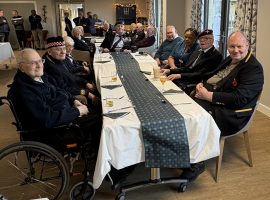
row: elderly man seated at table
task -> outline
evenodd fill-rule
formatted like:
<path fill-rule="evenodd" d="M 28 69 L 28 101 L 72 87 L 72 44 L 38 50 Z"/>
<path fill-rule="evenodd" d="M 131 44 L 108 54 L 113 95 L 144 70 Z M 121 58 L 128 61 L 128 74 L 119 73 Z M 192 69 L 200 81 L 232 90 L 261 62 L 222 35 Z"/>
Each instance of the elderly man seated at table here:
<path fill-rule="evenodd" d="M 199 42 L 201 49 L 198 49 L 192 53 L 189 59 L 185 65 L 179 68 L 175 69 L 163 69 L 160 71 L 167 75 L 169 80 L 173 80 L 178 86 L 188 94 L 196 87 L 187 87 L 191 84 L 196 84 L 210 77 L 212 72 L 215 70 L 220 63 L 222 59 L 222 55 L 213 45 L 214 41 L 213 32 L 211 29 L 207 29 L 202 32 L 198 35 Z"/>
<path fill-rule="evenodd" d="M 169 25 L 169 26 L 166 27 L 166 39 L 161 45 L 158 49 L 154 57 L 158 65 L 162 67 L 167 65 L 168 63 L 168 58 L 170 54 L 175 47 L 177 43 L 182 43 L 184 39 L 180 36 L 178 36 L 177 32 L 174 26 Z"/>
<path fill-rule="evenodd" d="M 132 41 L 136 43 L 145 38 L 144 26 L 140 23 L 135 24 L 137 25 L 137 29 L 135 37 L 132 38 Z"/>
<path fill-rule="evenodd" d="M 23 135 L 23 140 L 35 140 L 47 143 L 50 145 L 54 144 L 59 147 L 63 144 L 64 140 L 68 138 L 70 133 L 66 132 L 62 133 L 58 131 L 52 131 L 54 130 L 43 132 L 46 130 L 61 125 L 69 124 L 70 122 L 74 122 L 80 125 L 80 127 L 83 132 L 85 141 L 89 138 L 93 138 L 93 143 L 96 153 L 98 149 L 101 130 L 101 116 L 95 114 L 90 112 L 87 107 L 74 98 L 71 94 L 64 90 L 56 87 L 48 81 L 48 77 L 43 70 L 43 61 L 44 61 L 34 49 L 23 49 L 17 58 L 19 67 L 9 91 L 8 92 L 8 97 L 12 102 L 15 108 L 16 112 L 24 130 L 39 130 L 41 131 L 27 132 Z M 79 137 L 78 132 L 72 134 L 75 138 L 75 140 Z"/>
<path fill-rule="evenodd" d="M 136 42 L 135 43 L 136 47 L 139 48 L 148 47 L 154 45 L 155 41 L 156 41 L 155 36 L 156 31 L 154 27 L 153 26 L 149 26 L 147 29 L 147 34 L 145 38 Z"/>
<path fill-rule="evenodd" d="M 90 57 L 93 58 L 96 50 L 95 44 L 90 42 L 90 41 L 83 37 L 84 32 L 82 31 L 82 27 L 80 26 L 75 26 L 77 27 L 73 28 L 72 32 L 74 43 L 74 48 L 78 50 L 87 51 L 91 52 L 90 53 Z"/>
<path fill-rule="evenodd" d="M 100 46 L 101 48 L 102 46 L 103 50 L 102 52 L 105 53 L 119 51 L 123 50 L 123 48 L 125 44 L 127 38 L 125 38 L 125 27 L 123 23 L 121 22 L 117 22 L 115 25 L 115 32 L 113 32 L 109 34 L 106 35 L 103 41 Z"/>
<path fill-rule="evenodd" d="M 111 34 L 112 34 L 112 28 L 111 24 L 109 24 L 106 20 L 103 25 L 103 36 L 107 37 L 106 36 L 106 35 Z"/>
<path fill-rule="evenodd" d="M 132 41 L 134 37 L 135 38 L 137 31 L 137 27 L 136 23 L 131 23 L 130 28 L 130 30 L 127 34 L 128 38 L 129 36 Z"/>
<path fill-rule="evenodd" d="M 174 69 L 178 68 L 184 65 L 188 60 L 191 54 L 196 50 L 200 48 L 198 42 L 197 44 L 198 31 L 192 28 L 189 28 L 185 30 L 184 35 L 184 42 L 179 42 L 175 47 L 171 53 L 168 59 L 168 62 L 169 68 Z"/>
<path fill-rule="evenodd" d="M 245 125 L 250 118 L 253 112 L 260 93 L 261 93 L 264 81 L 263 68 L 257 59 L 253 56 L 249 50 L 249 45 L 248 41 L 242 32 L 234 32 L 229 36 L 228 43 L 228 51 L 230 55 L 220 64 L 214 76 L 213 76 L 203 83 L 199 83 L 196 87 L 195 100 L 207 111 L 212 115 L 221 131 L 221 135 L 229 135 L 237 132 Z"/>
<path fill-rule="evenodd" d="M 64 36 L 63 38 L 65 43 L 66 49 L 66 58 L 68 58 L 70 60 L 69 71 L 76 74 L 77 73 L 85 73 L 89 74 L 90 69 L 89 68 L 89 64 L 87 62 L 79 61 L 75 60 L 71 54 L 73 49 L 74 49 L 74 41 L 71 37 L 67 36 Z"/>
<path fill-rule="evenodd" d="M 98 96 L 100 96 L 96 89 L 94 85 L 88 82 L 84 79 L 77 76 L 71 73 L 68 69 L 67 63 L 65 62 L 66 56 L 66 50 L 65 43 L 62 37 L 58 36 L 59 37 L 51 37 L 47 39 L 47 45 L 48 47 L 47 52 L 42 56 L 45 60 L 44 67 L 45 72 L 48 73 L 49 77 L 55 80 L 57 87 L 64 89 L 69 92 L 73 95 L 81 95 L 85 96 L 88 100 L 89 105 L 92 105 L 98 112 L 100 109 L 100 100 Z"/>

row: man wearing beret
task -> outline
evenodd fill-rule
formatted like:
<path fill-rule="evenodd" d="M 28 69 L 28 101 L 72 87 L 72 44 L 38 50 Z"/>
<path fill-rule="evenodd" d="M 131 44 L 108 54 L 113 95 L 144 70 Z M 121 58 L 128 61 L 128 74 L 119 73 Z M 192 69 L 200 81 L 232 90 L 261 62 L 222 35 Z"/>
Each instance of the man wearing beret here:
<path fill-rule="evenodd" d="M 51 37 L 47 39 L 47 52 L 42 56 L 45 60 L 44 67 L 44 71 L 49 75 L 50 81 L 54 83 L 58 87 L 63 89 L 69 92 L 74 96 L 81 95 L 85 96 L 88 100 L 88 105 L 93 107 L 98 111 L 100 110 L 101 102 L 100 104 L 99 94 L 95 88 L 95 86 L 84 79 L 75 75 L 68 70 L 67 62 L 65 62 L 66 56 L 66 50 L 65 43 L 62 37 L 58 36 L 59 37 Z"/>
<path fill-rule="evenodd" d="M 228 43 L 228 51 L 230 55 L 222 62 L 216 70 L 213 76 L 206 81 L 197 85 L 196 88 L 195 100 L 212 115 L 221 131 L 221 135 L 230 135 L 235 133 L 245 126 L 252 114 L 260 93 L 261 93 L 264 81 L 263 68 L 257 59 L 253 56 L 249 50 L 249 44 L 245 36 L 242 32 L 234 32 L 229 36 Z"/>
<path fill-rule="evenodd" d="M 215 71 L 213 76 L 202 83 L 197 84 L 196 88 L 196 92 L 193 96 L 195 101 L 211 114 L 221 131 L 221 136 L 230 135 L 235 133 L 245 126 L 254 111 L 255 106 L 262 89 L 264 81 L 263 68 L 257 59 L 253 56 L 249 50 L 249 44 L 245 36 L 242 32 L 236 31 L 231 34 L 228 39 L 228 50 L 230 55 L 222 61 Z M 192 164 L 190 168 L 183 169 L 183 173 L 179 177 L 190 181 L 194 180 L 204 171 L 205 167 L 204 162 L 199 162 L 201 163 Z"/>
<path fill-rule="evenodd" d="M 211 29 L 206 29 L 198 35 L 199 45 L 200 43 L 200 49 L 198 49 L 192 53 L 185 65 L 179 68 L 175 69 L 165 69 L 161 71 L 168 75 L 168 80 L 174 80 L 174 82 L 182 88 L 185 92 L 189 94 L 194 88 L 189 88 L 188 85 L 193 84 L 197 84 L 203 80 L 207 80 L 212 74 L 210 73 L 215 70 L 222 60 L 222 56 L 220 52 L 213 46 L 214 41 L 213 32 Z"/>

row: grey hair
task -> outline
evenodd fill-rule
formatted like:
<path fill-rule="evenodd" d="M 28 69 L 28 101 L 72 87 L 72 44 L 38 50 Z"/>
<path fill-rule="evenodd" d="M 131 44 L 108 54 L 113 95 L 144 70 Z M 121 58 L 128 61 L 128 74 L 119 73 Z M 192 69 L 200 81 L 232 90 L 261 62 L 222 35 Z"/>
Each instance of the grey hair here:
<path fill-rule="evenodd" d="M 74 33 L 78 31 L 80 31 L 82 35 L 82 33 L 83 27 L 81 26 L 77 26 L 72 29 L 72 34 L 74 37 Z"/>
<path fill-rule="evenodd" d="M 63 38 L 65 42 L 66 45 L 69 45 L 74 46 L 74 41 L 71 37 L 67 36 L 64 36 Z"/>
<path fill-rule="evenodd" d="M 20 64 L 25 61 L 25 54 L 29 53 L 30 52 L 36 52 L 36 53 L 38 52 L 34 49 L 30 48 L 26 48 L 22 50 L 21 50 L 16 58 L 17 63 Z"/>

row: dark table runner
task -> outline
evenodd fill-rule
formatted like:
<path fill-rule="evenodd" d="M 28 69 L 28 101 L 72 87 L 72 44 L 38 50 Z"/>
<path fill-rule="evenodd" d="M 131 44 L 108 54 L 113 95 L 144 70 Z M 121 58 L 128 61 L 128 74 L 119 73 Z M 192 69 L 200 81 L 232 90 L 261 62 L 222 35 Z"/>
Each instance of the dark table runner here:
<path fill-rule="evenodd" d="M 117 72 L 128 95 L 133 104 L 142 126 L 142 132 L 145 149 L 145 166 L 153 168 L 184 168 L 190 166 L 189 149 L 184 119 L 175 108 L 171 105 L 151 82 L 147 80 L 145 76 L 141 72 L 137 61 L 128 53 L 120 53 L 111 53 L 116 65 Z"/>

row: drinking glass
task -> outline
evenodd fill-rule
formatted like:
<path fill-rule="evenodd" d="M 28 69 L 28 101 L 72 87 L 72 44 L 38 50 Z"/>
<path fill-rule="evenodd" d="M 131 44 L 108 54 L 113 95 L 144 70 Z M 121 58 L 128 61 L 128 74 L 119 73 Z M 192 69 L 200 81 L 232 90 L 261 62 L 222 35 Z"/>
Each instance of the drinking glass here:
<path fill-rule="evenodd" d="M 111 96 L 107 96 L 106 99 L 106 105 L 109 107 L 113 107 L 113 98 Z"/>
<path fill-rule="evenodd" d="M 111 74 L 111 78 L 112 82 L 116 82 L 117 80 L 117 72 L 112 72 Z"/>
<path fill-rule="evenodd" d="M 160 76 L 160 81 L 162 84 L 162 88 L 161 92 L 163 93 L 165 91 L 164 86 L 164 85 L 167 80 L 167 76 L 162 74 Z"/>

